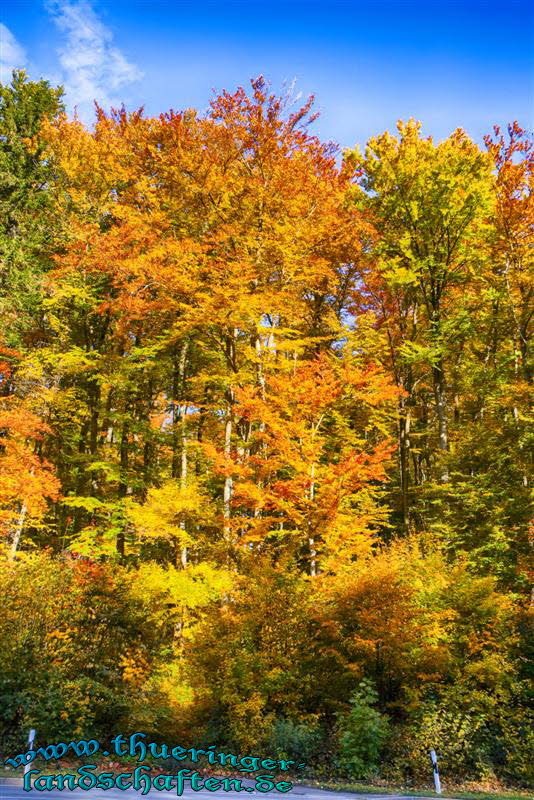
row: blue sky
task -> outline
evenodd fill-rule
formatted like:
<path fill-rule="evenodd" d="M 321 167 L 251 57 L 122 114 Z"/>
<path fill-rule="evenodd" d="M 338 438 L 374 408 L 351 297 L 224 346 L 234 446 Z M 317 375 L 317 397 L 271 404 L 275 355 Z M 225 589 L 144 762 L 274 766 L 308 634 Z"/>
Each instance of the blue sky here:
<path fill-rule="evenodd" d="M 422 120 L 425 132 L 442 139 L 456 127 L 464 127 L 477 141 L 497 123 L 503 125 L 514 119 L 531 130 L 534 126 L 534 5 L 526 0 L 409 1 L 295 0 L 291 2 L 146 0 L 5 0 L 0 19 L 0 64 L 3 82 L 13 66 L 24 66 L 33 78 L 43 77 L 65 85 L 69 108 L 75 105 L 86 123 L 92 119 L 92 101 L 96 99 L 106 107 L 124 102 L 130 110 L 143 104 L 148 114 L 187 107 L 206 108 L 214 90 L 246 85 L 251 77 L 263 74 L 278 92 L 295 80 L 295 93 L 314 94 L 321 116 L 313 128 L 318 135 L 346 146 L 364 143 L 371 135 L 395 128 L 396 120 L 413 116 Z"/>

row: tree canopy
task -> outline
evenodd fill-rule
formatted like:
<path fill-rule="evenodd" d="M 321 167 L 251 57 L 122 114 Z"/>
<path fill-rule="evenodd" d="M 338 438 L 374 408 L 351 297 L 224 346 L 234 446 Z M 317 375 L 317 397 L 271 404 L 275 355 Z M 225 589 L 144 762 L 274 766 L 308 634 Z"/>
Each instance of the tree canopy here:
<path fill-rule="evenodd" d="M 308 760 L 310 768 L 362 779 L 379 773 L 396 781 L 425 779 L 428 741 L 437 742 L 449 778 L 497 779 L 529 785 L 532 738 L 528 654 L 532 649 L 531 425 L 532 231 L 532 139 L 516 122 L 477 145 L 460 129 L 436 144 L 413 119 L 345 154 L 312 134 L 313 100 L 300 108 L 273 93 L 264 79 L 213 98 L 208 112 L 170 111 L 157 117 L 98 108 L 93 130 L 65 114 L 61 91 L 18 72 L 0 91 L 0 316 L 0 499 L 2 616 L 0 670 L 2 747 L 12 747 L 31 724 L 42 738 L 113 735 L 120 725 L 199 744 L 219 744 Z"/>

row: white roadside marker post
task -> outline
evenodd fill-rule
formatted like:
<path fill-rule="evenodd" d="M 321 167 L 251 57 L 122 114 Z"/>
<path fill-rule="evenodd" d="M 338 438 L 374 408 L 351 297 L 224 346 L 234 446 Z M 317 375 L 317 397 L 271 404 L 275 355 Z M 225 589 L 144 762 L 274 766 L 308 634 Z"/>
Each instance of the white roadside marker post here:
<path fill-rule="evenodd" d="M 33 745 L 35 737 L 35 733 L 36 733 L 35 729 L 30 729 L 28 740 L 28 749 L 30 752 L 33 748 Z M 24 775 L 28 772 L 30 767 L 30 763 L 26 762 L 24 766 Z"/>
<path fill-rule="evenodd" d="M 433 768 L 434 781 L 435 785 L 435 790 L 437 794 L 441 794 L 441 788 L 439 772 L 437 758 L 435 750 L 430 750 L 430 755 Z"/>

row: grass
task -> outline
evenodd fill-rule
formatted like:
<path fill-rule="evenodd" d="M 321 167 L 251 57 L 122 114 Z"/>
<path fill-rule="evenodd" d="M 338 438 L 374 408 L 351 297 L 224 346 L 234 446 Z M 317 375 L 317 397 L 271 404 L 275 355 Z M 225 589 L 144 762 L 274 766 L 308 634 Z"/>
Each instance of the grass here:
<path fill-rule="evenodd" d="M 381 786 L 358 783 L 326 781 L 309 781 L 306 785 L 325 790 L 363 794 L 371 794 L 383 795 L 392 794 L 409 797 L 427 797 L 445 800 L 449 799 L 454 800 L 532 800 L 532 793 L 526 790 L 509 790 L 498 789 L 490 791 L 486 790 L 474 791 L 451 790 L 443 789 L 441 796 L 431 789 L 408 789 L 404 787 L 389 785 Z"/>

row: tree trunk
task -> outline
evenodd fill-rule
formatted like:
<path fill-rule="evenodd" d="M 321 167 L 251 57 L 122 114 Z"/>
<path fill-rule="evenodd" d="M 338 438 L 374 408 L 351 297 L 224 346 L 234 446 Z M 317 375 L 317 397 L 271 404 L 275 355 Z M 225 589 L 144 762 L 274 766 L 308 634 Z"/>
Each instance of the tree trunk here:
<path fill-rule="evenodd" d="M 187 474 L 188 470 L 187 449 L 186 418 L 187 407 L 184 402 L 181 411 L 181 443 L 182 447 L 181 454 L 181 462 L 180 485 L 182 490 L 184 490 L 187 484 Z M 181 550 L 181 563 L 184 570 L 187 566 L 188 560 L 188 551 L 186 546 L 184 545 Z M 187 528 L 185 520 L 180 521 L 180 528 L 184 531 L 184 535 L 187 531 Z"/>
<path fill-rule="evenodd" d="M 410 438 L 411 416 L 410 410 L 406 402 L 406 398 L 401 397 L 399 401 L 399 455 L 401 496 L 403 520 L 404 528 L 409 529 L 409 523 L 410 507 L 409 500 L 410 472 Z"/>
<path fill-rule="evenodd" d="M 11 559 L 14 559 L 16 553 L 19 545 L 24 525 L 25 519 L 27 512 L 27 507 L 25 502 L 23 502 L 20 511 L 16 526 L 14 531 L 10 556 Z"/>
<path fill-rule="evenodd" d="M 315 539 L 313 535 L 311 535 L 308 540 L 310 553 L 310 576 L 315 577 L 317 573 L 317 563 L 316 559 L 317 553 L 315 545 Z M 311 468 L 310 498 L 313 503 L 315 497 L 315 463 L 312 463 Z"/>
<path fill-rule="evenodd" d="M 182 407 L 185 402 L 185 377 L 189 342 L 185 340 L 180 350 L 179 357 L 174 359 L 172 391 L 172 424 L 173 428 L 171 476 L 176 479 L 181 473 L 181 459 L 180 452 L 183 439 L 183 411 Z M 181 431 L 179 433 L 178 426 L 182 421 Z"/>
<path fill-rule="evenodd" d="M 433 368 L 433 374 L 434 392 L 438 425 L 439 448 L 441 455 L 447 453 L 448 449 L 448 431 L 444 367 L 443 359 L 440 359 Z M 449 480 L 448 468 L 443 461 L 440 467 L 440 480 L 445 483 Z"/>
<path fill-rule="evenodd" d="M 225 477 L 223 493 L 223 505 L 224 531 L 225 539 L 230 542 L 230 531 L 231 503 L 233 487 L 233 477 L 228 473 L 230 465 L 231 451 L 231 440 L 233 423 L 232 414 L 232 407 L 229 401 L 226 412 L 224 443 L 224 452 L 226 459 L 226 465 L 227 473 Z"/>
<path fill-rule="evenodd" d="M 129 458 L 128 444 L 129 426 L 128 421 L 125 420 L 122 427 L 120 446 L 120 480 L 118 490 L 118 495 L 119 499 L 123 499 L 128 494 L 127 473 Z M 125 531 L 124 528 L 118 531 L 116 545 L 117 552 L 122 558 L 125 553 Z"/>
<path fill-rule="evenodd" d="M 231 505 L 233 490 L 233 479 L 230 473 L 231 451 L 231 440 L 233 429 L 233 414 L 234 392 L 231 386 L 226 393 L 226 399 L 227 403 L 226 407 L 224 441 L 224 450 L 227 474 L 225 476 L 223 494 L 223 504 L 224 536 L 226 541 L 230 543 L 231 537 Z M 236 372 L 235 355 L 235 349 L 236 331 L 234 330 L 232 336 L 228 336 L 226 340 L 226 354 L 228 365 L 233 372 Z"/>
<path fill-rule="evenodd" d="M 184 341 L 180 350 L 179 357 L 174 359 L 172 395 L 172 422 L 173 426 L 171 476 L 176 479 L 179 475 L 181 489 L 185 489 L 187 482 L 187 473 L 188 469 L 187 452 L 186 417 L 187 407 L 185 402 L 186 390 L 186 378 L 187 356 L 190 342 Z M 186 569 L 188 562 L 188 552 L 186 546 L 181 546 L 179 558 L 182 568 Z M 181 520 L 179 526 L 185 533 L 187 528 L 185 520 Z"/>

